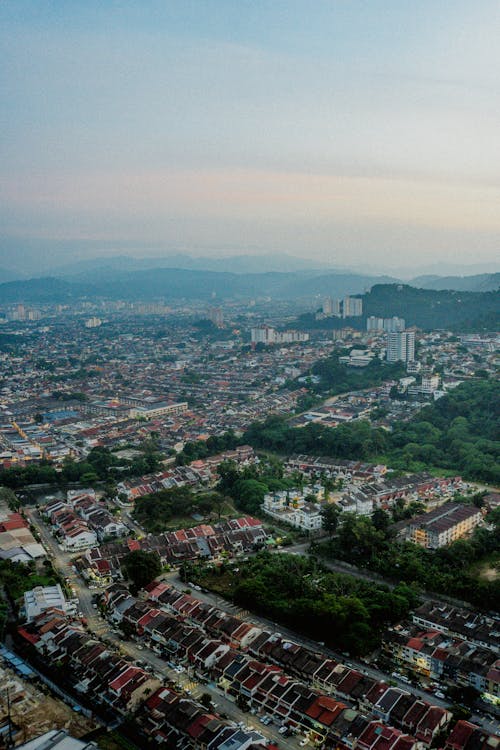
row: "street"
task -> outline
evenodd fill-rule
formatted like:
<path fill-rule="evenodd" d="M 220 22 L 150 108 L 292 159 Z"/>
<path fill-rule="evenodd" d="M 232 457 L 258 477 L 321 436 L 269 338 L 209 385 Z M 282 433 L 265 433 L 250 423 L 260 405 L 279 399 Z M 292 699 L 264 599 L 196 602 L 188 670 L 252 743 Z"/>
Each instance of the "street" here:
<path fill-rule="evenodd" d="M 93 606 L 93 593 L 73 570 L 71 555 L 61 549 L 36 509 L 26 509 L 27 514 L 38 531 L 55 567 L 69 582 L 79 600 L 79 610 L 86 620 L 89 631 L 109 642 L 136 661 L 144 662 L 152 668 L 156 673 L 190 691 L 191 696 L 198 699 L 204 692 L 210 695 L 219 712 L 225 713 L 229 719 L 251 726 L 267 738 L 290 750 L 297 749 L 300 737 L 283 737 L 275 724 L 262 725 L 257 718 L 242 711 L 212 683 L 202 685 L 187 672 L 179 673 L 166 665 L 165 660 L 146 647 L 137 645 L 112 632 L 109 625 Z M 265 618 L 243 610 L 214 593 L 206 591 L 193 591 L 193 596 L 233 615 L 273 632 L 279 632 L 297 643 L 322 652 L 327 656 L 354 668 L 375 679 L 389 681 L 427 701 L 431 699 L 434 705 L 449 707 L 449 701 L 438 698 L 417 687 L 412 686 L 369 665 L 351 658 L 346 659 L 343 655 L 318 643 Z M 498 722 L 474 713 L 471 720 L 493 734 L 498 730 Z M 187 585 L 181 582 L 177 570 L 161 576 L 182 592 Z M 310 543 L 305 543 L 282 550 L 294 554 L 304 554 Z M 327 563 L 326 567 L 343 572 L 341 564 Z M 371 580 L 370 575 L 354 570 L 351 574 Z"/>

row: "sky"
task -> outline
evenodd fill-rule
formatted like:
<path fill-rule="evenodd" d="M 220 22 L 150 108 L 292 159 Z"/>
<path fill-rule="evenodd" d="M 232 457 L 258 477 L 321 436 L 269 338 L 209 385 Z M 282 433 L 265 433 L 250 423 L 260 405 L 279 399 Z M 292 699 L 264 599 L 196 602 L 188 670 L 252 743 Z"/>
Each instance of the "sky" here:
<path fill-rule="evenodd" d="M 133 255 L 164 251 L 217 256 L 244 254 L 289 254 L 344 266 L 394 268 L 439 262 L 494 263 L 500 256 L 500 3 L 496 0 L 421 0 L 411 3 L 406 0 L 103 0 L 2 0 L 0 14 L 0 267 L 2 238 L 17 247 L 17 263 L 23 260 L 23 241 L 32 248 L 54 242 L 70 260 L 87 242 L 90 254 L 121 252 L 124 246 Z"/>

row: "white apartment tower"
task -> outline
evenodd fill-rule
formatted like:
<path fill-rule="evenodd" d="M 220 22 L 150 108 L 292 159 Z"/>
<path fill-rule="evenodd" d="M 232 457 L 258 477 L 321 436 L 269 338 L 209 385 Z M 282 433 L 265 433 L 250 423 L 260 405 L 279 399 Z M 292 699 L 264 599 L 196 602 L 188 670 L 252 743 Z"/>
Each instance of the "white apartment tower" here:
<path fill-rule="evenodd" d="M 399 332 L 389 332 L 387 335 L 387 361 L 392 362 L 402 361 L 405 362 L 412 362 L 415 357 L 415 332 L 406 330 Z"/>
<path fill-rule="evenodd" d="M 346 296 L 343 301 L 343 318 L 352 317 L 358 317 L 362 315 L 363 309 L 363 302 L 361 298 Z"/>

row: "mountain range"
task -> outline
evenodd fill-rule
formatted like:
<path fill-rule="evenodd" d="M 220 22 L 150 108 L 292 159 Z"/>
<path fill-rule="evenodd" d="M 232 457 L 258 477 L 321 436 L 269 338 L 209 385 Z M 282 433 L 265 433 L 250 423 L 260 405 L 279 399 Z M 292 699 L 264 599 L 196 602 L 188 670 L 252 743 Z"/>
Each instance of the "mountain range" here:
<path fill-rule="evenodd" d="M 99 297 L 113 299 L 197 299 L 201 300 L 258 297 L 271 297 L 279 299 L 313 299 L 327 296 L 340 297 L 350 294 L 363 294 L 375 285 L 403 283 L 401 279 L 391 276 L 359 273 L 328 267 L 314 268 L 303 259 L 279 256 L 239 256 L 223 259 L 194 258 L 187 256 L 170 256 L 168 262 L 175 258 L 179 266 L 163 266 L 167 259 L 114 256 L 102 261 L 79 261 L 59 268 L 49 275 L 35 278 L 12 278 L 14 272 L 5 269 L 0 271 L 0 303 L 64 301 L 85 297 Z M 500 273 L 443 277 L 431 275 L 417 277 L 405 283 L 421 289 L 479 292 L 496 291 L 500 286 Z M 202 268 L 186 268 L 185 264 L 205 266 Z"/>

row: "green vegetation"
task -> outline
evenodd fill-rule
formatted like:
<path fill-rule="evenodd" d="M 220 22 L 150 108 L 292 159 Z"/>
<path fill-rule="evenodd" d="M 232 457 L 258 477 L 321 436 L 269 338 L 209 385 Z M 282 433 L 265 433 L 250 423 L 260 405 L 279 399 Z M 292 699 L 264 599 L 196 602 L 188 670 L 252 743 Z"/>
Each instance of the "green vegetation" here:
<path fill-rule="evenodd" d="M 215 569 L 207 564 L 185 563 L 182 569 L 183 580 L 193 580 L 228 597 L 241 606 L 258 612 L 275 621 L 340 650 L 346 650 L 354 654 L 368 653 L 377 646 L 384 628 L 406 616 L 417 599 L 409 587 L 402 585 L 390 592 L 387 587 L 362 581 L 346 575 L 328 572 L 312 558 L 285 554 L 274 555 L 267 552 L 261 552 L 247 561 L 238 561 L 237 566 Z"/>
<path fill-rule="evenodd" d="M 206 441 L 190 441 L 186 442 L 183 451 L 178 454 L 176 463 L 179 465 L 184 465 L 189 463 L 194 460 L 202 459 L 209 456 L 228 450 L 234 449 L 240 442 L 232 430 L 228 430 L 227 432 L 221 435 L 210 436 Z"/>
<path fill-rule="evenodd" d="M 53 464 L 47 461 L 42 461 L 36 464 L 32 463 L 24 467 L 15 467 L 0 471 L 0 484 L 13 489 L 18 489 L 31 484 L 56 484 L 64 486 L 68 483 L 80 482 L 89 485 L 105 481 L 109 482 L 115 479 L 130 476 L 138 476 L 152 472 L 159 468 L 159 456 L 152 440 L 142 445 L 142 455 L 129 461 L 117 458 L 113 453 L 106 448 L 98 447 L 93 448 L 84 460 L 77 462 L 70 458 L 64 460 L 61 470 L 56 470 Z"/>
<path fill-rule="evenodd" d="M 52 573 L 52 569 L 47 568 L 47 572 L 44 574 L 36 572 L 34 564 L 14 563 L 9 560 L 2 560 L 0 563 L 0 588 L 3 587 L 8 597 L 14 602 L 22 596 L 26 590 L 27 591 L 37 586 L 45 586 L 54 585 L 58 582 Z"/>
<path fill-rule="evenodd" d="M 265 494 L 282 490 L 292 489 L 295 485 L 293 477 L 283 478 L 283 467 L 280 461 L 273 458 L 263 459 L 259 465 L 253 465 L 240 469 L 234 462 L 226 461 L 220 464 L 218 470 L 220 478 L 219 490 L 233 499 L 237 508 L 247 513 L 258 514 L 264 498 Z"/>
<path fill-rule="evenodd" d="M 17 511 L 20 506 L 20 502 L 15 493 L 9 488 L 0 486 L 0 503 L 6 503 L 11 511 Z"/>
<path fill-rule="evenodd" d="M 425 407 L 411 421 L 396 423 L 392 433 L 373 427 L 366 421 L 356 421 L 333 429 L 317 424 L 312 424 L 300 429 L 291 428 L 284 418 L 273 416 L 260 423 L 251 424 L 242 439 L 254 447 L 284 454 L 301 453 L 359 460 L 386 460 L 392 468 L 407 471 L 418 471 L 434 466 L 453 470 L 467 478 L 496 483 L 500 482 L 500 443 L 498 437 L 498 386 L 495 381 L 466 381 L 439 400 Z"/>
<path fill-rule="evenodd" d="M 499 392 L 497 382 L 484 380 L 465 382 L 442 398 L 420 411 L 410 422 L 396 424 L 391 437 L 390 459 L 393 466 L 402 469 L 411 468 L 415 461 L 423 466 L 430 464 L 455 470 L 470 478 L 495 483 L 500 482 L 500 467 L 499 463 L 500 449 L 498 426 Z"/>
<path fill-rule="evenodd" d="M 319 377 L 319 382 L 310 384 L 311 390 L 329 395 L 335 395 L 355 390 L 360 390 L 381 385 L 387 380 L 398 379 L 405 375 L 406 371 L 403 363 L 392 363 L 382 362 L 377 356 L 365 367 L 359 368 L 351 367 L 340 362 L 338 354 L 334 354 L 326 359 L 316 361 L 311 370 L 311 374 Z"/>
<path fill-rule="evenodd" d="M 498 329 L 498 314 L 500 298 L 500 292 L 475 292 L 421 289 L 401 284 L 375 284 L 363 298 L 363 309 L 366 316 L 388 317 L 394 315 L 403 317 L 408 325 L 415 325 L 423 329 L 431 330 L 435 328 L 437 320 L 441 328 L 461 331 L 494 330 Z"/>
<path fill-rule="evenodd" d="M 52 392 L 52 398 L 62 401 L 68 401 L 77 400 L 83 402 L 88 401 L 88 396 L 81 392 L 68 392 L 57 390 Z"/>
<path fill-rule="evenodd" d="M 135 504 L 133 515 L 136 521 L 144 527 L 148 532 L 157 533 L 169 528 L 173 519 L 186 518 L 198 513 L 204 517 L 213 516 L 219 518 L 228 500 L 219 492 L 195 493 L 186 487 L 167 489 L 138 498 Z M 177 529 L 180 523 L 175 523 Z"/>
<path fill-rule="evenodd" d="M 367 421 L 359 420 L 333 429 L 316 423 L 310 424 L 303 428 L 297 429 L 290 427 L 286 419 L 278 416 L 271 416 L 263 422 L 253 423 L 244 434 L 243 439 L 255 448 L 267 450 L 286 455 L 300 453 L 360 460 L 386 452 L 390 435 L 385 430 L 372 428 Z"/>
<path fill-rule="evenodd" d="M 123 560 L 121 565 L 124 577 L 131 581 L 132 585 L 132 590 L 136 593 L 154 580 L 161 572 L 161 564 L 159 556 L 154 552 L 149 553 L 140 550 L 136 550 L 129 553 Z"/>
<path fill-rule="evenodd" d="M 434 592 L 448 594 L 468 601 L 483 609 L 490 610 L 497 609 L 500 601 L 500 580 L 487 580 L 477 577 L 477 565 L 500 554 L 500 514 L 491 513 L 489 519 L 493 525 L 493 529 L 477 528 L 469 539 L 459 540 L 447 547 L 434 551 L 425 549 L 409 542 L 396 542 L 389 524 L 389 516 L 382 511 L 378 511 L 371 519 L 350 514 L 344 516 L 338 526 L 336 537 L 324 543 L 313 545 L 314 551 L 329 559 L 339 559 L 376 572 L 387 578 Z"/>

